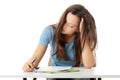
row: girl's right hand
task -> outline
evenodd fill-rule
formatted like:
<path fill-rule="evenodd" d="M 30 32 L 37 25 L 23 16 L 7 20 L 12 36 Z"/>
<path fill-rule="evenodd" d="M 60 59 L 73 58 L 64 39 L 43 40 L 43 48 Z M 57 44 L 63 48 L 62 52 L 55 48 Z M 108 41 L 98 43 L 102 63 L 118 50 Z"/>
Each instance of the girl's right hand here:
<path fill-rule="evenodd" d="M 33 71 L 35 67 L 35 63 L 33 63 L 33 59 L 28 60 L 24 65 L 23 68 L 24 73 L 25 72 L 32 72 Z"/>

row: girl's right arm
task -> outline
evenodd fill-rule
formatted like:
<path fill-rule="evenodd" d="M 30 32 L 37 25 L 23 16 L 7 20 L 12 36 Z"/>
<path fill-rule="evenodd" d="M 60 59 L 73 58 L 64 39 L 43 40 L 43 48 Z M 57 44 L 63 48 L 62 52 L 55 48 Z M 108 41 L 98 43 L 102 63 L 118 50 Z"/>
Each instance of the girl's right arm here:
<path fill-rule="evenodd" d="M 37 67 L 39 63 L 44 55 L 45 52 L 47 48 L 47 46 L 39 44 L 36 49 L 32 57 L 25 63 L 23 67 L 23 71 L 28 72 L 29 72 L 33 71 L 35 67 Z"/>

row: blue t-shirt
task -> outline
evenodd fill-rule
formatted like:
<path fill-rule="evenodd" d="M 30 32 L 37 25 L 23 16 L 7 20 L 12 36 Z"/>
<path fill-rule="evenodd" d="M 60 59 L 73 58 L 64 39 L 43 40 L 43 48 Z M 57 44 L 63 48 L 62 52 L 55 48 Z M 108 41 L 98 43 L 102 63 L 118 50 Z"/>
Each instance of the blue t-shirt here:
<path fill-rule="evenodd" d="M 66 61 L 60 60 L 58 59 L 56 53 L 55 55 L 56 51 L 56 45 L 54 39 L 55 29 L 51 26 L 47 26 L 49 27 L 45 28 L 40 37 L 39 44 L 45 45 L 46 47 L 49 43 L 50 44 L 51 50 L 51 56 L 50 54 L 51 60 L 51 65 L 54 66 L 74 66 L 76 62 L 75 59 L 75 53 L 73 48 L 74 40 L 74 39 L 70 41 L 70 42 L 65 44 L 65 48 L 66 54 L 68 58 L 68 60 Z"/>

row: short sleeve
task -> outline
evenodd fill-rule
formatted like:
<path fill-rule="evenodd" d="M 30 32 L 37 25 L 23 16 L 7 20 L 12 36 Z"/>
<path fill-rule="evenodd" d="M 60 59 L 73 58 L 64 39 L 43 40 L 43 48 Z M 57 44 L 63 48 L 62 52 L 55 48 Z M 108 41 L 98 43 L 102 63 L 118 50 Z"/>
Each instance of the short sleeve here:
<path fill-rule="evenodd" d="M 52 35 L 51 28 L 53 27 L 48 27 L 44 29 L 40 37 L 39 44 L 41 44 L 47 46 L 50 42 L 51 38 L 52 39 L 51 35 L 52 37 L 51 33 Z"/>

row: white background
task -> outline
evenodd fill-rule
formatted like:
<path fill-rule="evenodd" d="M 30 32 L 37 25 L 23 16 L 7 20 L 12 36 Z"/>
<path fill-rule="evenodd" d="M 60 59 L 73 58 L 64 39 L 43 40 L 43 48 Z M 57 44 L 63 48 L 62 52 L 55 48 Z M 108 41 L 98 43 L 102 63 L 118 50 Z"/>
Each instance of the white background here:
<path fill-rule="evenodd" d="M 37 46 L 39 41 L 40 35 L 43 29 L 47 26 L 54 23 L 58 22 L 59 19 L 61 15 L 67 7 L 75 3 L 80 4 L 81 4 L 86 7 L 93 16 L 95 19 L 97 28 L 98 38 L 98 48 L 96 53 L 97 57 L 97 67 L 100 67 L 100 69 L 107 67 L 111 69 L 118 67 L 120 67 L 120 62 L 119 64 L 120 59 L 119 56 L 120 52 L 119 50 L 120 40 L 119 36 L 120 32 L 119 30 L 120 24 L 119 20 L 120 16 L 119 7 L 119 0 L 98 0 L 100 1 L 94 0 L 42 0 L 0 0 L 0 73 L 5 73 L 10 71 L 14 71 L 18 69 L 22 69 L 23 64 L 31 57 Z M 44 57 L 39 65 L 40 66 L 47 66 L 47 62 L 50 54 L 49 51 L 49 47 Z M 0 80 L 8 80 L 8 78 L 0 78 Z M 11 78 L 11 80 L 15 79 Z M 103 79 L 107 80 L 107 78 Z M 113 80 L 113 79 L 114 78 L 110 79 Z"/>

